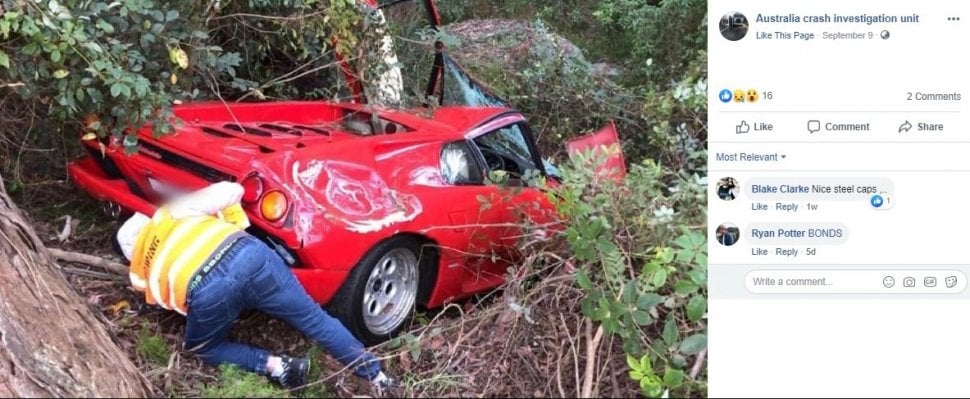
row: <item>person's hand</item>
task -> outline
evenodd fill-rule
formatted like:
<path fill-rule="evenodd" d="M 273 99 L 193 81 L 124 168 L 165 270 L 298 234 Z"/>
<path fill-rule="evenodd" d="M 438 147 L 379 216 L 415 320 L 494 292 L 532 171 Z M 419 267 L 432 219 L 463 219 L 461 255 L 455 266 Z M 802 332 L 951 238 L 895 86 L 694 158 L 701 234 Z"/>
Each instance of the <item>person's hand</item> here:
<path fill-rule="evenodd" d="M 227 222 L 235 225 L 244 230 L 250 226 L 249 220 L 245 212 L 238 202 L 227 207 L 220 211 L 221 218 Z"/>

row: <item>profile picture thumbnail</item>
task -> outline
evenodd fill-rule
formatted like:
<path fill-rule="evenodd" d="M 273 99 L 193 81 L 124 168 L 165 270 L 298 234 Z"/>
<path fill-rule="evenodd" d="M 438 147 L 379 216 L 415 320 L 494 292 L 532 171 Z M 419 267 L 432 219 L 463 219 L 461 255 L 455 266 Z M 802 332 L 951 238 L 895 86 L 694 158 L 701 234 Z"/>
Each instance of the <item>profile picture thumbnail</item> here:
<path fill-rule="evenodd" d="M 722 200 L 729 201 L 736 199 L 739 193 L 740 187 L 739 183 L 735 178 L 731 177 L 725 177 L 718 180 L 717 189 L 717 193 L 718 197 Z"/>
<path fill-rule="evenodd" d="M 738 242 L 740 238 L 740 229 L 734 223 L 723 223 L 717 227 L 716 234 L 716 240 L 722 245 L 727 246 L 731 246 Z"/>
<path fill-rule="evenodd" d="M 736 41 L 742 39 L 747 33 L 749 26 L 747 18 L 741 12 L 729 12 L 722 17 L 719 24 L 720 32 L 725 39 L 732 41 Z"/>

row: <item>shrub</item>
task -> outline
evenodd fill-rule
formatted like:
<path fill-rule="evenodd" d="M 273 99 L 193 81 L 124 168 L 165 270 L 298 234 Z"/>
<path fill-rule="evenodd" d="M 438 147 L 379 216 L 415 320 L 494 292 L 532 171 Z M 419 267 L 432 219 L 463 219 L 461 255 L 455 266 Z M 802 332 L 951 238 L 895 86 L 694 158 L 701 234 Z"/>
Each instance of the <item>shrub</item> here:
<path fill-rule="evenodd" d="M 633 165 L 624 181 L 617 183 L 600 180 L 595 183 L 592 168 L 585 167 L 584 156 L 563 167 L 564 183 L 549 194 L 566 220 L 565 237 L 576 263 L 576 282 L 585 294 L 581 304 L 582 313 L 599 324 L 606 333 L 618 335 L 623 340 L 623 349 L 636 365 L 636 377 L 645 395 L 658 396 L 662 387 L 681 390 L 677 395 L 687 395 L 704 384 L 695 380 L 683 385 L 691 360 L 706 349 L 707 257 L 705 226 L 706 218 L 706 178 L 696 174 L 688 175 L 672 173 L 649 160 Z"/>

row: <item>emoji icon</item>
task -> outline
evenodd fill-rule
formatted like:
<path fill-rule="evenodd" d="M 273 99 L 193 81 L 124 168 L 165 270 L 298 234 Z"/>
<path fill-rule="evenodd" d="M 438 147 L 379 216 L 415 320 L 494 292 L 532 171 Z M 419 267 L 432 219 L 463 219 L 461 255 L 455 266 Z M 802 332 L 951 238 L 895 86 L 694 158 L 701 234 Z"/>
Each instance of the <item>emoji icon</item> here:
<path fill-rule="evenodd" d="M 957 277 L 955 276 L 950 276 L 945 278 L 945 283 L 947 288 L 952 288 L 956 286 L 957 282 Z"/>
<path fill-rule="evenodd" d="M 731 101 L 733 96 L 732 92 L 728 89 L 723 89 L 719 94 L 719 98 L 723 103 L 727 103 Z"/>
<path fill-rule="evenodd" d="M 904 280 L 903 286 L 906 287 L 915 287 L 916 283 L 915 280 L 916 282 L 915 278 L 911 277 L 905 277 Z"/>
<path fill-rule="evenodd" d="M 745 91 L 742 89 L 735 89 L 733 93 L 734 97 L 734 102 L 739 103 L 740 103 L 744 102 L 745 98 Z"/>
<path fill-rule="evenodd" d="M 747 102 L 757 102 L 759 98 L 759 94 L 757 90 L 753 89 L 749 89 L 746 96 Z"/>
<path fill-rule="evenodd" d="M 883 280 L 883 285 L 887 288 L 892 288 L 895 284 L 895 279 L 891 276 L 885 276 Z"/>

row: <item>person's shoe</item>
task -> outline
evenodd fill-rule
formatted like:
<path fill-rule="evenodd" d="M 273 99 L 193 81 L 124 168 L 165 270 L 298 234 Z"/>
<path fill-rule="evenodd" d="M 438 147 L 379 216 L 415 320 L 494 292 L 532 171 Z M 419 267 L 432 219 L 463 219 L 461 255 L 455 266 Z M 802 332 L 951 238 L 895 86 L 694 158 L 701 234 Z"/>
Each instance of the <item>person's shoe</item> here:
<path fill-rule="evenodd" d="M 310 367 L 310 359 L 285 356 L 281 356 L 282 375 L 273 379 L 285 389 L 294 390 L 298 395 L 306 383 Z"/>
<path fill-rule="evenodd" d="M 377 376 L 370 380 L 371 384 L 376 392 L 377 396 L 383 396 L 386 394 L 390 393 L 390 391 L 396 387 L 396 382 L 391 377 L 387 376 L 384 372 L 380 372 Z"/>

